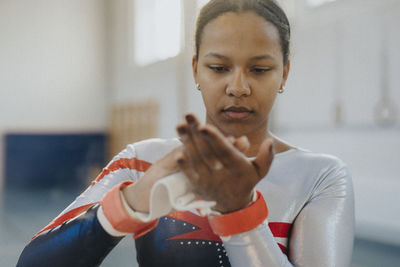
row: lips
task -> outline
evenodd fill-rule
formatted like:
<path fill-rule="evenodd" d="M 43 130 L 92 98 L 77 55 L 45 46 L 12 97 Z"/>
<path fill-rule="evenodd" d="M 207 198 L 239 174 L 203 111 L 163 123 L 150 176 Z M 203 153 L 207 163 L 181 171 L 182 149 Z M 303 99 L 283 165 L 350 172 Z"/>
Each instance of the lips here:
<path fill-rule="evenodd" d="M 232 119 L 244 119 L 248 117 L 253 111 L 246 107 L 240 106 L 231 106 L 222 110 L 223 114 L 229 118 Z"/>

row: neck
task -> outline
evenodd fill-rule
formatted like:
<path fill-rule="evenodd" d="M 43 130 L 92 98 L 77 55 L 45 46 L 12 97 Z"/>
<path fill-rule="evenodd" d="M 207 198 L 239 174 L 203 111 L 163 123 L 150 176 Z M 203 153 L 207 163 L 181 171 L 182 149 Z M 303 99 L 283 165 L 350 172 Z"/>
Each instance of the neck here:
<path fill-rule="evenodd" d="M 260 128 L 246 134 L 250 144 L 250 147 L 246 153 L 247 158 L 248 157 L 254 157 L 256 156 L 263 141 L 268 138 L 273 138 L 273 137 L 269 130 L 267 125 L 264 127 L 260 127 Z"/>

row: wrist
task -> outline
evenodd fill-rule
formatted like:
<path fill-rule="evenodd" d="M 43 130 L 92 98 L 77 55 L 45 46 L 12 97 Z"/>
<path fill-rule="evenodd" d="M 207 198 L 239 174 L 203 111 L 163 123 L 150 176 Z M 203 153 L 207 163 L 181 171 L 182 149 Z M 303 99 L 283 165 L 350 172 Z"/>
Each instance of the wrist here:
<path fill-rule="evenodd" d="M 135 183 L 122 188 L 121 192 L 129 207 L 133 210 L 140 212 L 148 213 L 149 211 L 149 198 L 150 190 L 149 190 L 142 186 L 141 180 L 139 180 L 139 181 Z"/>
<path fill-rule="evenodd" d="M 101 207 L 101 212 L 103 223 L 101 223 L 103 227 L 111 226 L 113 231 L 108 231 L 104 229 L 112 235 L 112 232 L 127 233 L 134 233 L 136 238 L 145 234 L 153 229 L 157 224 L 158 220 L 148 221 L 150 222 L 144 222 L 134 215 L 131 214 L 136 212 L 134 211 L 130 211 L 127 206 L 127 203 L 125 203 L 123 194 L 121 194 L 122 189 L 132 184 L 132 181 L 125 181 L 113 187 L 110 191 L 105 194 L 100 203 Z"/>
<path fill-rule="evenodd" d="M 256 196 L 256 200 L 246 207 L 240 210 L 225 214 L 214 216 L 209 216 L 208 219 L 211 227 L 214 233 L 220 236 L 228 236 L 245 232 L 252 230 L 265 221 L 268 215 L 268 209 L 264 199 L 261 193 L 257 191 Z"/>
<path fill-rule="evenodd" d="M 242 209 L 246 207 L 256 200 L 257 194 L 255 190 L 252 190 L 250 194 L 243 198 L 237 198 L 237 197 L 231 200 L 227 200 L 225 199 L 222 204 L 218 204 L 220 202 L 218 202 L 217 201 L 217 205 L 212 209 L 222 214 L 226 214 L 241 210 Z"/>

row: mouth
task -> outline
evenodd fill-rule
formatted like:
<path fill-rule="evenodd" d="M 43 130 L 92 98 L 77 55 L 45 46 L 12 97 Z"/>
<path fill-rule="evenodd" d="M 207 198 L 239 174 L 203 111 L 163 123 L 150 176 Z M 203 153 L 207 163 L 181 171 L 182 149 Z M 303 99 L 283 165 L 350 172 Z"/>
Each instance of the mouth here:
<path fill-rule="evenodd" d="M 227 117 L 231 119 L 235 119 L 238 120 L 247 118 L 251 114 L 255 112 L 251 110 L 246 107 L 238 106 L 229 106 L 231 107 L 224 108 L 222 111 L 223 114 Z"/>

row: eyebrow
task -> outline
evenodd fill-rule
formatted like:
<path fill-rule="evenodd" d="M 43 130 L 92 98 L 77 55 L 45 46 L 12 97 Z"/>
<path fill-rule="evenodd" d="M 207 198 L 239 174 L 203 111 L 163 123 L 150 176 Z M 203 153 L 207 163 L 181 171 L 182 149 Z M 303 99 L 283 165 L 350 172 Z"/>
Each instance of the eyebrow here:
<path fill-rule="evenodd" d="M 264 55 L 255 56 L 251 58 L 250 57 L 250 61 L 256 61 L 265 59 L 269 60 L 267 59 L 275 59 L 272 55 L 266 54 Z"/>
<path fill-rule="evenodd" d="M 263 55 L 255 56 L 249 59 L 249 61 L 256 61 L 266 59 L 274 59 L 274 57 L 268 54 Z M 230 58 L 226 56 L 213 52 L 209 52 L 205 57 L 214 57 L 219 59 L 230 60 Z"/>
<path fill-rule="evenodd" d="M 205 57 L 213 57 L 221 59 L 230 60 L 229 58 L 220 54 L 213 52 L 208 53 Z"/>

